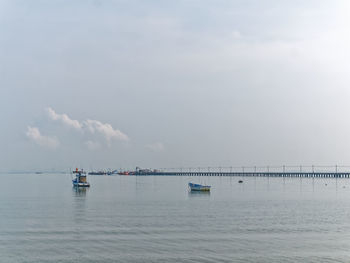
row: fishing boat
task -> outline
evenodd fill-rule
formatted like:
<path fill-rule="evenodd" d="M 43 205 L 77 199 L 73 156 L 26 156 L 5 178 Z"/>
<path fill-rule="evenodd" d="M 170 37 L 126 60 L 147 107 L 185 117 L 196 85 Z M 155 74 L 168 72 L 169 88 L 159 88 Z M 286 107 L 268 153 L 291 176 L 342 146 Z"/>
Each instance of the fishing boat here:
<path fill-rule="evenodd" d="M 110 175 L 113 173 L 109 171 L 93 171 L 88 173 L 90 175 Z"/>
<path fill-rule="evenodd" d="M 211 186 L 198 184 L 189 183 L 188 185 L 191 191 L 210 191 Z"/>
<path fill-rule="evenodd" d="M 76 177 L 73 181 L 72 179 L 73 185 L 75 187 L 90 187 L 89 181 L 88 183 L 86 179 L 87 177 L 86 172 L 77 168 L 76 169 L 73 173 Z"/>

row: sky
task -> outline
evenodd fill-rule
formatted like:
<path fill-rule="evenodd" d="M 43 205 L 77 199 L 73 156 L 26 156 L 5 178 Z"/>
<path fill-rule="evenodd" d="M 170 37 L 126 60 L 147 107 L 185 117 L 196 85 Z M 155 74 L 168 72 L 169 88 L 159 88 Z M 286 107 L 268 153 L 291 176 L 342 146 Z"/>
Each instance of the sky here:
<path fill-rule="evenodd" d="M 0 0 L 0 119 L 2 126 L 0 133 L 0 171 L 66 170 L 77 166 L 87 169 L 118 168 L 133 169 L 137 166 L 146 168 L 272 165 L 350 165 L 350 33 L 350 1 L 330 0 L 289 1 L 273 0 L 180 0 L 176 1 L 100 0 L 31 0 Z"/>

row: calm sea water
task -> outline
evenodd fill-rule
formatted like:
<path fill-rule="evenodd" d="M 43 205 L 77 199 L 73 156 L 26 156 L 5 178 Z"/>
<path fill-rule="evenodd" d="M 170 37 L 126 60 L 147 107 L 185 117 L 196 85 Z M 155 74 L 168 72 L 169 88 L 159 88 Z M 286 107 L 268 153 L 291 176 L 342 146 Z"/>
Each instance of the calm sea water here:
<path fill-rule="evenodd" d="M 350 179 L 244 178 L 244 184 L 238 184 L 239 177 L 162 177 L 106 176 L 88 176 L 92 188 L 78 191 L 72 189 L 70 175 L 2 174 L 0 180 L 0 262 L 201 262 L 350 262 Z M 189 193 L 186 186 L 189 181 L 213 185 L 211 193 Z"/>

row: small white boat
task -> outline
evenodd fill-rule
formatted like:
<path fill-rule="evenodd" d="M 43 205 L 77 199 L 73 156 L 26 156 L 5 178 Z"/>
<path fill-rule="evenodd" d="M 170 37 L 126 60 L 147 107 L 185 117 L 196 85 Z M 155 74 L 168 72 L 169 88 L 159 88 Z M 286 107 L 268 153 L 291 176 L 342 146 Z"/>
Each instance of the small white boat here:
<path fill-rule="evenodd" d="M 76 178 L 73 180 L 72 181 L 74 187 L 90 187 L 89 181 L 88 183 L 86 179 L 87 177 L 86 172 L 82 170 L 78 170 L 78 168 L 77 167 L 75 171 L 73 171 L 73 174 L 75 174 Z"/>
<path fill-rule="evenodd" d="M 205 185 L 203 185 L 190 183 L 188 185 L 191 191 L 210 191 L 211 186 Z"/>

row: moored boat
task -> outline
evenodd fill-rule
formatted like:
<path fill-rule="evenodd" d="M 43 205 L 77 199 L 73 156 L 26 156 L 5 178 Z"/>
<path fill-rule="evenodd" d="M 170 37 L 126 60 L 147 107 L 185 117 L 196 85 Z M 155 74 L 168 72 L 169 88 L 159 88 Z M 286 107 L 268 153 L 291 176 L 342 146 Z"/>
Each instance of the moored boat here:
<path fill-rule="evenodd" d="M 109 171 L 93 171 L 88 173 L 90 175 L 110 175 L 113 173 Z"/>
<path fill-rule="evenodd" d="M 76 178 L 73 180 L 72 181 L 74 187 L 90 187 L 89 181 L 88 183 L 86 179 L 87 177 L 86 172 L 77 168 L 75 169 L 77 170 L 73 171 L 73 174 L 75 174 Z"/>
<path fill-rule="evenodd" d="M 198 184 L 189 183 L 188 185 L 191 191 L 210 191 L 211 186 Z"/>

